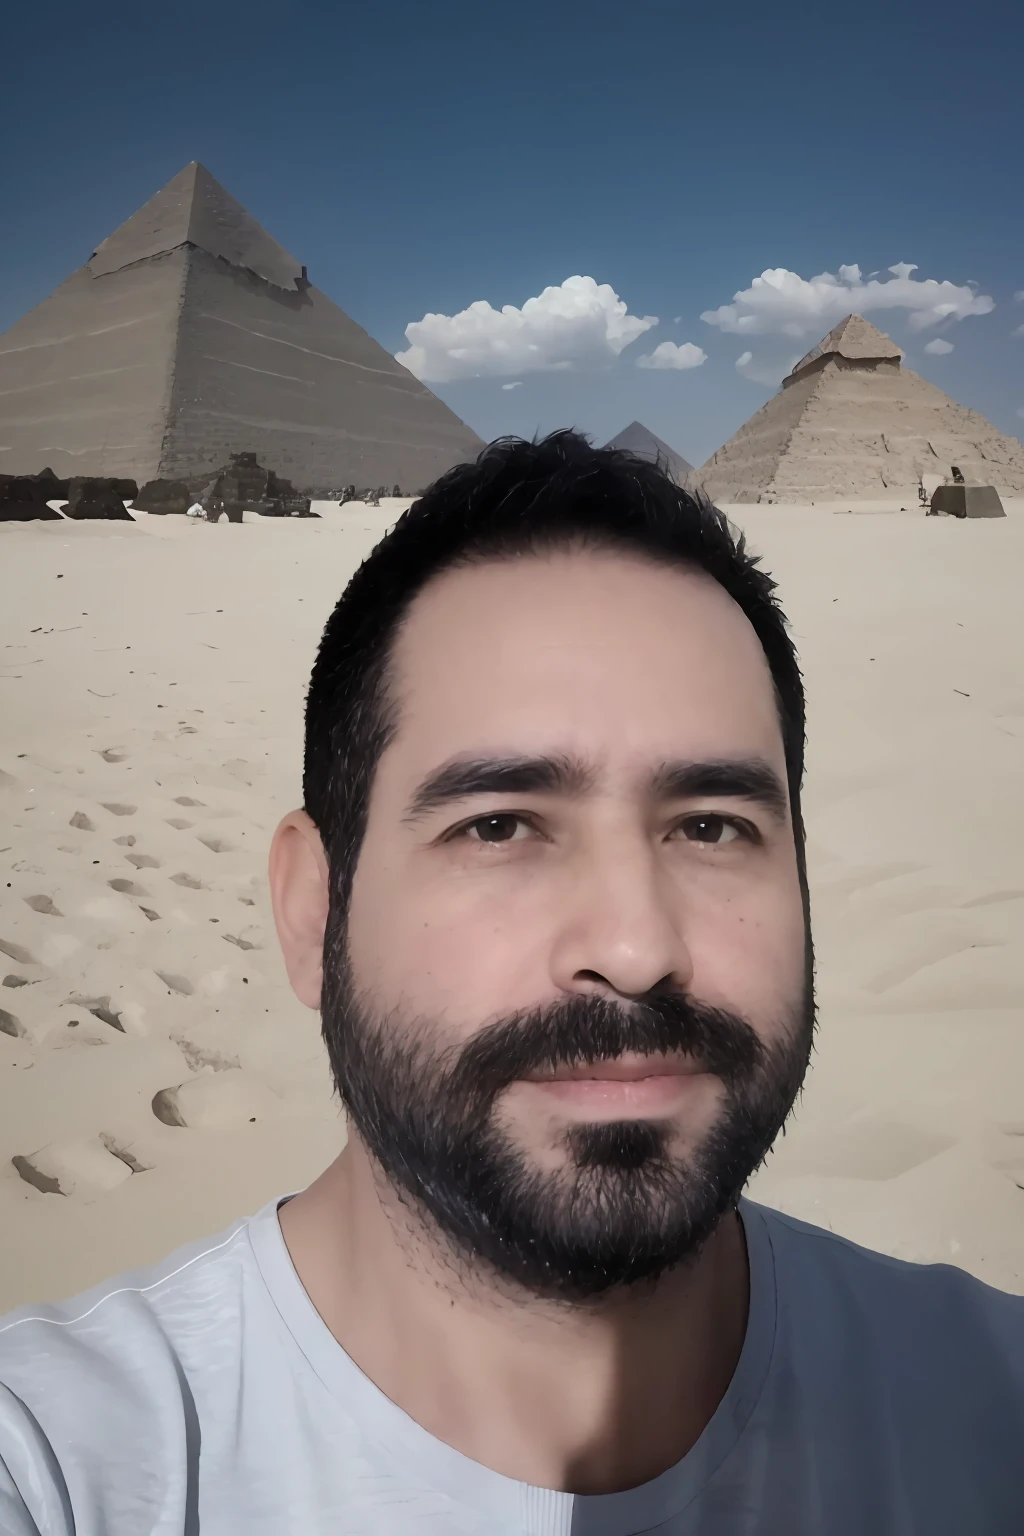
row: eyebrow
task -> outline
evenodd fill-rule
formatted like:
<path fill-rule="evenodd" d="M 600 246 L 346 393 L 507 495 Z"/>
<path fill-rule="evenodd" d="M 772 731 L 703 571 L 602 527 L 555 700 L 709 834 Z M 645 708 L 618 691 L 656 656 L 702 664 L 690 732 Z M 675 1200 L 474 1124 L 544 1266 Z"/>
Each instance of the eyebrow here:
<path fill-rule="evenodd" d="M 471 798 L 487 795 L 524 794 L 546 794 L 578 799 L 592 792 L 597 776 L 595 770 L 577 757 L 547 754 L 534 756 L 457 757 L 429 773 L 417 787 L 402 818 L 403 823 L 413 825 L 440 808 Z M 675 759 L 662 763 L 648 775 L 644 787 L 648 795 L 661 802 L 706 797 L 746 800 L 760 806 L 776 823 L 786 823 L 790 807 L 786 788 L 772 767 L 759 756 L 702 760 Z"/>

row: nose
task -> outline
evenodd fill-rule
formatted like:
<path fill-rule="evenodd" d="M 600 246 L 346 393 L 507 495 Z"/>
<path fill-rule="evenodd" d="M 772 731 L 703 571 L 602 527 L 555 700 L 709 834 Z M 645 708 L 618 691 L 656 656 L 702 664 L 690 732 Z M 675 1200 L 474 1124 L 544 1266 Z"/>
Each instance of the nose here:
<path fill-rule="evenodd" d="M 660 863 L 652 848 L 626 852 L 620 848 L 614 855 L 598 861 L 588 860 L 585 868 L 573 872 L 571 889 L 564 901 L 551 952 L 552 982 L 563 992 L 594 992 L 634 1001 L 654 991 L 688 991 L 693 975 L 693 962 L 683 933 L 684 905 L 678 882 Z"/>

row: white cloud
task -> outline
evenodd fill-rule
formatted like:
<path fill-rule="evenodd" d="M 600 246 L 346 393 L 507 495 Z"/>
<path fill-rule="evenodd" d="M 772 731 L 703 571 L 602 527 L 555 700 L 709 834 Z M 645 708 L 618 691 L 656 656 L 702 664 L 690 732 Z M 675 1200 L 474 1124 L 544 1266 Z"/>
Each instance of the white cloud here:
<path fill-rule="evenodd" d="M 635 317 L 609 284 L 598 284 L 592 277 L 576 275 L 526 300 L 521 309 L 509 304 L 496 311 L 486 300 L 478 300 L 453 316 L 430 313 L 405 328 L 410 348 L 396 354 L 396 359 L 421 380 L 440 382 L 472 377 L 499 377 L 533 372 L 562 371 L 608 363 L 659 322 L 655 316 Z"/>
<path fill-rule="evenodd" d="M 501 386 L 502 390 L 506 391 L 510 391 L 520 387 L 522 387 L 522 381 L 514 381 L 516 382 L 506 383 Z"/>
<path fill-rule="evenodd" d="M 773 335 L 819 339 L 847 314 L 895 310 L 906 311 L 911 330 L 923 330 L 949 319 L 991 313 L 995 300 L 963 284 L 912 277 L 916 266 L 899 262 L 888 269 L 891 276 L 883 281 L 874 276 L 865 281 L 857 264 L 839 266 L 838 274 L 822 273 L 808 280 L 784 268 L 767 269 L 745 289 L 734 294 L 732 303 L 702 313 L 701 320 L 727 333 L 748 336 Z"/>
<path fill-rule="evenodd" d="M 636 367 L 647 369 L 656 369 L 689 370 L 700 366 L 707 361 L 707 353 L 694 343 L 689 342 L 680 344 L 667 341 L 660 344 L 649 354 L 642 355 L 636 359 Z"/>
<path fill-rule="evenodd" d="M 924 346 L 924 352 L 931 355 L 940 356 L 950 354 L 954 349 L 954 344 L 947 341 L 942 338 L 935 338 Z"/>
<path fill-rule="evenodd" d="M 1019 290 L 1014 293 L 1013 297 L 1015 302 L 1024 302 L 1024 290 Z"/>
<path fill-rule="evenodd" d="M 798 356 L 791 356 L 783 360 L 781 356 L 776 354 L 768 358 L 755 358 L 751 350 L 746 350 L 736 359 L 735 368 L 745 378 L 757 384 L 778 386 L 798 360 Z"/>

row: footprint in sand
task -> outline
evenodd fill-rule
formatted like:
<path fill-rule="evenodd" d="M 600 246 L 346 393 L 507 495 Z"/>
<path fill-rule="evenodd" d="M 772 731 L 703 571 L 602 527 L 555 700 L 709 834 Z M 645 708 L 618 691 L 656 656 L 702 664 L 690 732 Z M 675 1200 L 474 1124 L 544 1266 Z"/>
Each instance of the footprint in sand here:
<path fill-rule="evenodd" d="M 201 835 L 197 840 L 205 846 L 212 852 L 216 854 L 230 852 L 234 852 L 234 845 L 224 839 L 208 835 Z"/>
<path fill-rule="evenodd" d="M 129 879 L 116 878 L 107 882 L 110 888 L 120 893 L 135 897 L 144 897 L 148 895 L 147 891 Z"/>
<path fill-rule="evenodd" d="M 172 1036 L 174 1043 L 178 1045 L 190 1071 L 196 1074 L 241 1069 L 238 1057 L 229 1057 L 208 1048 L 197 1045 L 186 1037 Z"/>
<path fill-rule="evenodd" d="M 175 797 L 174 803 L 186 807 L 203 807 L 204 803 L 196 799 L 186 796 Z"/>
<path fill-rule="evenodd" d="M 36 966 L 40 964 L 30 952 L 12 941 L 0 939 L 0 951 L 16 963 L 22 965 Z"/>
<path fill-rule="evenodd" d="M 19 1019 L 7 1010 L 0 1009 L 0 1032 L 16 1039 L 27 1037 L 27 1031 Z"/>
<path fill-rule="evenodd" d="M 194 986 L 188 978 L 177 974 L 158 972 L 154 972 L 170 991 L 182 996 L 191 996 L 194 991 Z"/>
<path fill-rule="evenodd" d="M 252 898 L 245 896 L 239 896 L 238 898 L 239 902 L 251 907 L 255 906 L 255 902 Z"/>
<path fill-rule="evenodd" d="M 136 1173 L 145 1171 L 144 1167 L 112 1137 L 102 1134 L 51 1144 L 27 1156 L 15 1156 L 12 1161 L 22 1179 L 40 1191 L 89 1202 L 124 1183 Z"/>
<path fill-rule="evenodd" d="M 152 1102 L 153 1114 L 167 1126 L 200 1129 L 228 1129 L 267 1120 L 281 1107 L 280 1098 L 263 1082 L 233 1067 L 195 1077 L 175 1087 L 159 1090 Z"/>
<path fill-rule="evenodd" d="M 160 914 L 141 904 L 139 909 L 148 920 L 152 922 L 160 920 Z"/>
<path fill-rule="evenodd" d="M 261 946 L 244 938 L 225 933 L 220 936 L 225 940 L 243 951 L 250 951 L 261 948 Z"/>
<path fill-rule="evenodd" d="M 153 856 L 141 853 L 126 855 L 127 861 L 131 863 L 138 869 L 146 868 L 157 869 L 161 867 L 160 861 Z"/>
<path fill-rule="evenodd" d="M 24 898 L 26 904 L 33 910 L 42 915 L 54 916 L 58 917 L 62 916 L 50 897 L 45 895 L 36 895 Z"/>
<path fill-rule="evenodd" d="M 115 749 L 105 749 L 98 753 L 105 762 L 113 764 L 118 764 L 125 761 L 129 754 L 123 751 Z"/>
<path fill-rule="evenodd" d="M 21 977 L 13 973 L 4 976 L 0 985 L 11 989 L 15 989 L 30 984 L 27 978 Z"/>
<path fill-rule="evenodd" d="M 194 890 L 199 890 L 207 888 L 202 880 L 187 873 L 178 873 L 170 877 L 171 881 L 179 886 Z"/>
<path fill-rule="evenodd" d="M 178 817 L 166 818 L 166 824 L 177 830 L 186 830 L 191 828 L 195 824 L 185 819 Z"/>
<path fill-rule="evenodd" d="M 112 814 L 120 817 L 132 815 L 136 814 L 137 807 L 121 803 L 101 803 L 103 808 Z"/>
<path fill-rule="evenodd" d="M 130 834 L 117 837 L 113 840 L 116 845 L 130 847 L 134 846 L 137 840 L 135 836 Z"/>
<path fill-rule="evenodd" d="M 84 1048 L 105 1046 L 110 1043 L 110 1031 L 87 1011 L 72 1004 L 66 1004 L 49 1015 L 41 1027 L 39 1041 L 49 1049 L 57 1051 L 70 1050 L 80 1051 Z"/>
<path fill-rule="evenodd" d="M 76 829 L 91 832 L 96 830 L 94 825 L 85 813 L 80 811 L 74 813 L 70 819 L 69 825 Z"/>
<path fill-rule="evenodd" d="M 111 996 L 88 997 L 78 994 L 72 994 L 68 999 L 68 1005 L 86 1011 L 102 1023 L 121 1033 L 126 1033 L 119 1013 L 111 1008 Z"/>

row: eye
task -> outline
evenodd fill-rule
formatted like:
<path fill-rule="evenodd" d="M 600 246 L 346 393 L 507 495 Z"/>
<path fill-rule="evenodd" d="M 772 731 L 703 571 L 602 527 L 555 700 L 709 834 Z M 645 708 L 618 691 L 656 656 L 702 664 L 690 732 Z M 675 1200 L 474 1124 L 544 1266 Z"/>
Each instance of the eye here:
<path fill-rule="evenodd" d="M 750 842 L 757 840 L 755 831 L 745 823 L 714 813 L 702 813 L 687 817 L 680 825 L 687 841 L 718 847 L 727 846 L 741 839 Z"/>
<path fill-rule="evenodd" d="M 517 827 L 529 828 L 529 824 L 524 817 L 510 812 L 501 812 L 478 818 L 458 829 L 451 835 L 487 845 L 495 846 L 518 840 L 514 835 Z M 476 831 L 481 834 L 478 838 L 469 835 Z"/>

